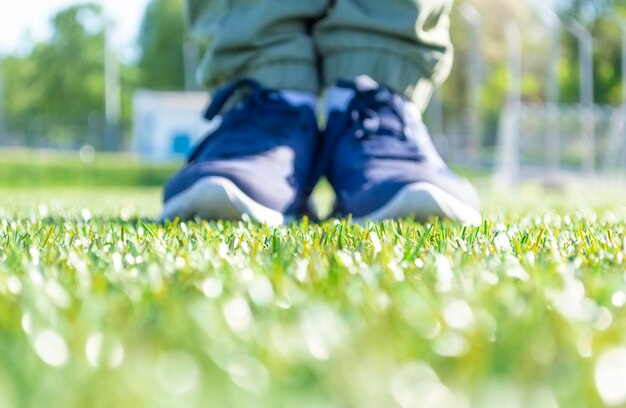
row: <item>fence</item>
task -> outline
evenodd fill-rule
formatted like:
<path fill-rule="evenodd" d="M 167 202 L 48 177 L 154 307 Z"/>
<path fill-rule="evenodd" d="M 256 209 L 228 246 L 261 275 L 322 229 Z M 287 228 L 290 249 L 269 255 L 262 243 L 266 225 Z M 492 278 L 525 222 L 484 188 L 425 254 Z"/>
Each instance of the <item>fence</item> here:
<path fill-rule="evenodd" d="M 614 176 L 623 174 L 626 169 L 626 111 L 625 107 L 597 106 L 589 109 L 581 105 L 550 107 L 539 105 L 520 104 L 508 106 L 502 114 L 497 153 L 496 168 L 496 176 L 500 181 L 513 182 L 525 177 L 553 176 L 559 173 L 578 173 L 586 175 L 594 175 Z"/>

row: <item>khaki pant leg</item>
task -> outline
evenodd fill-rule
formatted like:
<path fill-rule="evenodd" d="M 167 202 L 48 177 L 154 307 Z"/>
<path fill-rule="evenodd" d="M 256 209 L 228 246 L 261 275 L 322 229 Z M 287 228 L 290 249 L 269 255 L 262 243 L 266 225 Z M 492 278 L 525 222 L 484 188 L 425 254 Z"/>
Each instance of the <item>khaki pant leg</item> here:
<path fill-rule="evenodd" d="M 267 88 L 297 90 L 319 92 L 320 88 L 316 50 L 310 31 L 311 23 L 325 14 L 330 0 L 187 0 L 186 14 L 191 35 L 206 45 L 208 49 L 201 62 L 198 72 L 198 81 L 210 90 L 238 78 L 247 77 L 257 80 Z"/>
<path fill-rule="evenodd" d="M 332 85 L 339 79 L 346 79 L 365 74 L 414 100 L 422 110 L 426 108 L 434 86 L 443 82 L 449 74 L 451 68 L 453 51 L 449 35 L 449 13 L 453 0 L 336 0 L 327 17 L 320 21 L 315 28 L 315 42 L 322 59 L 324 85 Z"/>

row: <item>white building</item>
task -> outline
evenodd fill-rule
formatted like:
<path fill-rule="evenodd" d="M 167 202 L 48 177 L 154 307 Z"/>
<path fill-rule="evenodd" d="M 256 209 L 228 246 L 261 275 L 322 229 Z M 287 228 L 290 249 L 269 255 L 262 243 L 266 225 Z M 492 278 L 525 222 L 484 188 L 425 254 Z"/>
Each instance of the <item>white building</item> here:
<path fill-rule="evenodd" d="M 209 132 L 210 124 L 203 116 L 209 101 L 209 92 L 163 92 L 140 90 L 133 96 L 133 151 L 139 158 L 158 161 L 185 157 L 189 152 L 191 147 Z"/>

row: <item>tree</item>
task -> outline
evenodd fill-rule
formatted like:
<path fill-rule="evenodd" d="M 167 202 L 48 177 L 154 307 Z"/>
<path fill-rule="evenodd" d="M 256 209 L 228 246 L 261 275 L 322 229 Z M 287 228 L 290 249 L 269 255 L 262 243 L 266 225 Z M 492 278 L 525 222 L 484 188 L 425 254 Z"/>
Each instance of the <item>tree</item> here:
<path fill-rule="evenodd" d="M 87 142 L 101 148 L 104 122 L 104 50 L 105 22 L 101 7 L 92 3 L 70 7 L 60 12 L 51 19 L 53 34 L 50 39 L 34 44 L 28 55 L 11 55 L 2 59 L 5 82 L 5 107 L 7 127 L 11 134 L 18 137 L 34 138 L 47 143 L 51 141 L 71 147 Z M 132 94 L 139 85 L 159 89 L 182 89 L 184 82 L 182 52 L 184 30 L 182 12 L 182 0 L 153 0 L 147 9 L 143 20 L 139 42 L 141 49 L 140 59 L 138 63 L 124 64 L 120 67 L 122 90 L 122 134 L 128 135 L 131 123 Z"/>
<path fill-rule="evenodd" d="M 86 127 L 89 120 L 93 125 L 100 121 L 103 115 L 104 86 L 103 81 L 104 57 L 103 53 L 104 39 L 103 15 L 100 6 L 93 4 L 87 4 L 69 7 L 52 18 L 53 34 L 49 41 L 35 44 L 30 54 L 24 57 L 15 56 L 7 58 L 5 64 L 7 121 L 16 132 L 24 134 L 40 133 L 48 138 L 67 139 L 73 138 Z"/>
<path fill-rule="evenodd" d="M 185 29 L 183 19 L 183 0 L 152 0 L 147 8 L 142 22 L 139 39 L 140 53 L 139 67 L 141 71 L 141 77 L 140 84 L 145 87 L 164 90 L 177 89 L 184 89 L 185 81 L 183 55 L 183 44 L 185 36 Z"/>
<path fill-rule="evenodd" d="M 43 113 L 48 118 L 63 118 L 73 123 L 80 123 L 92 113 L 103 114 L 104 84 L 103 78 L 104 62 L 103 46 L 104 42 L 104 27 L 101 7 L 93 4 L 70 7 L 56 15 L 53 20 L 54 33 L 50 42 L 36 46 L 31 57 L 35 64 L 43 69 L 38 70 L 34 86 L 40 90 Z M 98 27 L 85 27 L 86 20 L 99 23 Z M 56 101 L 56 103 L 47 103 L 47 101 Z"/>
<path fill-rule="evenodd" d="M 598 1 L 582 0 L 573 0 L 562 4 L 560 11 L 563 21 L 574 19 L 583 23 L 589 28 L 594 39 L 594 100 L 596 104 L 610 104 L 615 105 L 621 103 L 621 49 L 622 35 L 619 21 L 614 17 L 626 11 L 626 0 L 602 0 Z M 571 34 L 563 33 L 563 60 L 561 66 L 562 103 L 578 103 L 580 99 L 580 93 L 578 59 L 578 42 Z"/>
<path fill-rule="evenodd" d="M 615 1 L 613 0 L 571 0 L 560 3 L 560 13 L 565 16 L 575 18 L 588 24 L 604 14 L 611 12 L 616 3 L 624 2 L 620 0 Z"/>

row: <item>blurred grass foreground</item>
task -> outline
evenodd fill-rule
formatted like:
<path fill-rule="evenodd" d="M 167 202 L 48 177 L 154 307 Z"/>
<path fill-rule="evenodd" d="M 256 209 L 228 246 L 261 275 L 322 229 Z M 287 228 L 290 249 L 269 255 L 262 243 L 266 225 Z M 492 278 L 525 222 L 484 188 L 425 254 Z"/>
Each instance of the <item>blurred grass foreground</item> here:
<path fill-rule="evenodd" d="M 160 186 L 175 166 L 148 165 L 123 156 L 104 156 L 83 150 L 82 157 L 21 152 L 1 153 L 0 181 L 0 407 L 192 407 L 417 407 L 421 408 L 580 407 L 626 406 L 626 283 L 623 264 L 626 251 L 626 211 L 623 190 L 578 190 L 549 191 L 527 186 L 505 191 L 492 190 L 478 177 L 485 208 L 485 222 L 477 228 L 436 221 L 424 225 L 408 220 L 360 225 L 334 219 L 317 225 L 304 220 L 278 229 L 242 222 L 199 222 L 156 224 L 150 221 L 159 211 Z"/>

